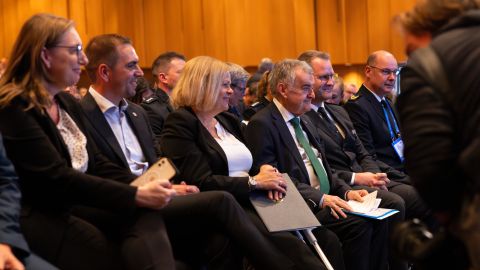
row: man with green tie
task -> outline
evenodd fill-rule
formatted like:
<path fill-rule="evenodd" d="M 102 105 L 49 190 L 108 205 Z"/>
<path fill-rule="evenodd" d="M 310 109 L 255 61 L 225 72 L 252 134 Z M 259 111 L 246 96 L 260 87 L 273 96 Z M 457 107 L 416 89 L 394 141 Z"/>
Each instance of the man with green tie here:
<path fill-rule="evenodd" d="M 353 190 L 336 176 L 331 171 L 324 154 L 319 137 L 313 125 L 308 118 L 301 116 L 310 109 L 311 101 L 314 97 L 313 88 L 314 79 L 311 67 L 302 61 L 288 59 L 277 63 L 272 71 L 270 80 L 271 90 L 274 97 L 273 102 L 253 117 L 246 128 L 246 140 L 253 156 L 253 169 L 258 170 L 260 164 L 269 164 L 275 167 L 282 173 L 288 173 L 295 182 L 298 189 L 304 198 L 311 206 L 317 217 L 324 226 L 336 233 L 342 244 L 346 269 L 388 269 L 387 256 L 387 221 L 375 221 L 345 214 L 342 209 L 350 209 L 345 200 L 352 200 L 362 201 L 362 197 L 368 193 L 364 190 Z"/>

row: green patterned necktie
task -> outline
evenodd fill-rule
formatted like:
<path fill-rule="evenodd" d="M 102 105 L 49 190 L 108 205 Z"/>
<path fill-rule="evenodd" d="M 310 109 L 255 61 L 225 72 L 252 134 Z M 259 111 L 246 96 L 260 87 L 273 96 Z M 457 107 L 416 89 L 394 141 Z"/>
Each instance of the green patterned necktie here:
<path fill-rule="evenodd" d="M 318 159 L 304 134 L 302 129 L 300 125 L 300 119 L 297 117 L 293 117 L 290 121 L 294 128 L 296 137 L 300 144 L 304 149 L 314 169 L 320 184 L 320 188 L 323 193 L 328 194 L 330 190 L 330 187 L 327 174 L 324 168 Z"/>

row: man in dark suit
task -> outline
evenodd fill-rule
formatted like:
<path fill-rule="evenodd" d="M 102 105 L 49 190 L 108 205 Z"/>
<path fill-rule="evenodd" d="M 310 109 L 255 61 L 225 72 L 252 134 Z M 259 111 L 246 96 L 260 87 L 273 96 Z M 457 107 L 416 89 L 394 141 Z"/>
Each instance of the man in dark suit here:
<path fill-rule="evenodd" d="M 125 99 L 135 94 L 135 81 L 144 74 L 138 65 L 138 58 L 133 47 L 128 39 L 115 35 L 96 36 L 90 41 L 86 49 L 86 53 L 92 63 L 89 67 L 89 76 L 93 83 L 81 104 L 89 121 L 89 131 L 99 146 L 101 153 L 119 166 L 129 169 L 133 174 L 140 175 L 157 160 L 158 154 L 155 150 L 157 144 L 145 112 L 142 108 Z M 165 219 L 175 257 L 195 266 L 206 264 L 209 269 L 237 269 L 241 267 L 241 254 L 237 248 L 243 244 L 242 235 L 249 232 L 256 235 L 250 247 L 254 253 L 256 245 L 268 254 L 270 245 L 266 245 L 263 237 L 253 228 L 253 224 L 243 221 L 246 217 L 244 212 L 231 196 L 227 196 L 222 192 L 199 192 L 197 187 L 184 184 L 172 185 L 177 195 L 190 195 L 177 197 L 159 212 Z M 115 55 L 113 65 L 104 55 Z"/>
<path fill-rule="evenodd" d="M 246 129 L 246 140 L 254 159 L 253 168 L 258 170 L 259 164 L 269 164 L 290 175 L 296 182 L 297 187 L 302 195 L 312 206 L 322 224 L 336 233 L 339 237 L 343 244 L 345 262 L 347 269 L 387 269 L 387 254 L 386 250 L 387 236 L 386 222 L 369 220 L 354 216 L 346 215 L 342 209 L 351 209 L 344 200 L 362 200 L 362 196 L 368 193 L 364 190 L 353 190 L 342 181 L 332 174 L 324 153 L 324 149 L 313 125 L 310 120 L 302 115 L 310 109 L 311 101 L 314 96 L 313 91 L 313 71 L 305 62 L 296 60 L 285 60 L 276 64 L 272 72 L 270 81 L 272 93 L 274 97 L 273 102 L 253 117 Z"/>
<path fill-rule="evenodd" d="M 365 75 L 366 79 L 356 95 L 351 98 L 344 106 L 348 113 L 353 123 L 358 136 L 361 140 L 366 150 L 375 158 L 400 171 L 404 171 L 403 156 L 403 143 L 396 113 L 391 102 L 386 96 L 394 91 L 396 78 L 398 71 L 397 61 L 392 54 L 386 51 L 377 51 L 369 55 L 365 69 Z"/>
<path fill-rule="evenodd" d="M 14 269 L 21 270 L 25 269 L 30 270 L 53 270 L 57 269 L 34 254 L 31 254 L 27 243 L 21 232 L 19 221 L 20 213 L 20 191 L 18 187 L 18 180 L 13 166 L 7 156 L 3 144 L 2 138 L 0 135 L 0 269 Z"/>
<path fill-rule="evenodd" d="M 151 123 L 152 129 L 155 135 L 159 138 L 165 120 L 169 113 L 173 111 L 173 108 L 169 97 L 179 78 L 183 70 L 186 58 L 182 55 L 176 52 L 170 51 L 171 52 L 166 52 L 158 56 L 154 61 L 152 67 L 152 71 L 155 82 L 154 89 L 155 87 L 154 94 L 151 96 L 146 98 L 140 105 L 146 110 Z"/>
<path fill-rule="evenodd" d="M 312 50 L 304 52 L 299 56 L 299 60 L 305 61 L 312 67 L 315 79 L 314 88 L 315 97 L 312 101 L 312 109 L 306 113 L 316 127 L 318 133 L 325 145 L 326 158 L 332 168 L 343 181 L 354 188 L 363 188 L 372 191 L 378 188 L 378 197 L 382 199 L 381 207 L 397 209 L 400 213 L 390 218 L 390 225 L 395 224 L 403 220 L 407 213 L 407 218 L 424 217 L 428 211 L 415 190 L 410 184 L 408 176 L 402 172 L 396 170 L 385 164 L 374 159 L 371 154 L 366 151 L 356 133 L 352 123 L 347 113 L 342 107 L 325 102 L 331 98 L 334 84 L 333 79 L 335 74 L 330 60 L 330 56 L 326 53 Z M 398 261 L 393 258 L 390 262 L 390 269 L 407 269 L 407 263 Z"/>

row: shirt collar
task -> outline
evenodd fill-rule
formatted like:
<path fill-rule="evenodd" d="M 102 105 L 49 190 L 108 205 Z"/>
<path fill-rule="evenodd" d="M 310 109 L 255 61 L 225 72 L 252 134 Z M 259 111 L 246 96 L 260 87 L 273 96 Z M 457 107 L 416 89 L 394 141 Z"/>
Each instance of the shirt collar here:
<path fill-rule="evenodd" d="M 110 111 L 115 110 L 119 108 L 118 106 L 114 104 L 109 100 L 99 93 L 92 87 L 94 86 L 90 86 L 89 91 L 89 92 L 92 96 L 99 107 L 102 113 L 104 113 L 104 114 L 108 111 Z M 120 108 L 121 111 L 125 111 L 127 109 L 128 105 L 128 104 L 125 99 L 122 99 L 121 103 Z"/>
<path fill-rule="evenodd" d="M 276 107 L 277 107 L 281 114 L 285 122 L 289 122 L 292 118 L 295 118 L 295 115 L 294 115 L 287 110 L 275 97 L 273 100 L 273 101 Z"/>
<path fill-rule="evenodd" d="M 320 102 L 318 106 L 313 104 L 312 102 L 311 105 L 311 109 L 312 109 L 316 112 L 318 112 L 318 110 L 320 107 L 325 108 L 325 104 L 322 100 L 322 102 Z"/>
<path fill-rule="evenodd" d="M 374 95 L 378 102 L 382 102 L 381 101 L 385 99 L 379 96 L 367 87 L 364 85 L 363 86 Z"/>

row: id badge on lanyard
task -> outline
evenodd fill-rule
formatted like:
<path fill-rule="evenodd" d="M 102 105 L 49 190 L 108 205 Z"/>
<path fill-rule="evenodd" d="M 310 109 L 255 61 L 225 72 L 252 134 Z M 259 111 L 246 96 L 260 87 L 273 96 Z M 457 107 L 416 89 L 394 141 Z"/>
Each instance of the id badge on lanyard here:
<path fill-rule="evenodd" d="M 403 141 L 400 136 L 399 138 L 398 138 L 392 142 L 392 146 L 397 154 L 401 161 L 402 162 L 404 162 L 404 154 L 403 156 L 404 149 L 404 145 Z"/>
<path fill-rule="evenodd" d="M 388 114 L 385 108 L 383 108 L 383 109 L 390 134 L 392 140 L 392 144 L 391 144 L 395 151 L 402 163 L 403 161 L 404 163 L 404 156 L 403 151 L 404 153 L 404 144 L 402 139 L 401 138 L 399 129 L 395 120 L 393 116 L 392 118 L 395 126 L 395 133 L 390 123 L 388 116 Z M 397 134 L 399 138 L 395 139 L 395 138 L 395 134 Z"/>

